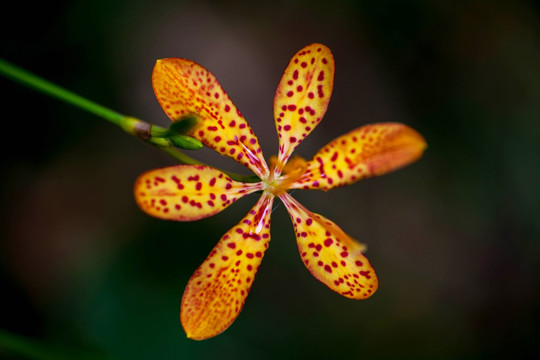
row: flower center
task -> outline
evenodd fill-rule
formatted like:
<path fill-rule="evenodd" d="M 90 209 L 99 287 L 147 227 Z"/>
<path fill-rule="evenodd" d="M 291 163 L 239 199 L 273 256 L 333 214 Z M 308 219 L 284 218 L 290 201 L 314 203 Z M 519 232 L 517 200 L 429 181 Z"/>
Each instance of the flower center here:
<path fill-rule="evenodd" d="M 275 196 L 279 196 L 286 192 L 294 182 L 303 175 L 307 168 L 307 164 L 306 160 L 299 156 L 293 156 L 283 168 L 282 173 L 273 179 L 269 179 L 265 182 L 267 185 L 266 191 L 268 191 Z M 270 159 L 270 174 L 273 174 L 277 161 L 277 157 L 273 155 Z"/>

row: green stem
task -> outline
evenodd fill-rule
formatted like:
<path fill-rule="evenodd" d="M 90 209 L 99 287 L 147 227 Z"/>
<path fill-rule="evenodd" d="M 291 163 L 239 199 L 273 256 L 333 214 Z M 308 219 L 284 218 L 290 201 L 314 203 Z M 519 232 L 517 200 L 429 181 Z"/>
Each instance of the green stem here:
<path fill-rule="evenodd" d="M 0 58 L 0 73 L 9 78 L 24 85 L 61 100 L 74 105 L 109 121 L 121 127 L 125 116 L 82 97 L 74 93 L 33 74 Z"/>
<path fill-rule="evenodd" d="M 86 352 L 82 352 L 76 349 L 67 348 L 51 345 L 45 343 L 8 332 L 4 330 L 0 329 L 0 357 L 2 354 L 8 356 L 12 355 L 17 358 L 33 359 L 40 360 L 62 360 L 67 359 L 96 360 L 100 359 L 105 360 L 110 358 L 102 354 L 96 353 L 94 351 Z"/>
<path fill-rule="evenodd" d="M 187 149 L 198 149 L 202 146 L 198 140 L 182 135 L 175 135 L 163 137 L 171 133 L 169 130 L 143 121 L 139 119 L 123 115 L 80 96 L 19 67 L 16 66 L 0 58 L 0 73 L 14 81 L 73 105 L 85 110 L 118 126 L 128 133 L 153 145 L 183 164 L 200 165 L 206 165 L 192 158 L 175 148 L 174 145 L 180 146 Z M 246 182 L 261 181 L 256 177 L 243 175 L 222 171 L 235 180 Z"/>

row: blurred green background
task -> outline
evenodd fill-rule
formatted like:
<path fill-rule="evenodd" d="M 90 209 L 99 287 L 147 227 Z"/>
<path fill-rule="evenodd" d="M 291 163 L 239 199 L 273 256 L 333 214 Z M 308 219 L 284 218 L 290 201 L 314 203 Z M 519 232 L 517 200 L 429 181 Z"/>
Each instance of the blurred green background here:
<path fill-rule="evenodd" d="M 332 50 L 337 64 L 334 93 L 324 120 L 296 152 L 308 159 L 323 145 L 348 130 L 372 122 L 396 121 L 408 124 L 425 135 L 430 148 L 418 163 L 392 174 L 328 192 L 298 191 L 294 195 L 309 209 L 327 216 L 369 247 L 367 254 L 380 277 L 380 289 L 366 301 L 352 301 L 335 294 L 313 278 L 300 262 L 290 221 L 282 205 L 272 215 L 272 242 L 242 313 L 229 330 L 214 339 L 198 342 L 186 339 L 178 319 L 180 298 L 190 276 L 220 238 L 255 202 L 258 196 L 249 196 L 215 217 L 192 223 L 173 223 L 150 218 L 137 209 L 131 192 L 135 178 L 148 169 L 175 164 L 172 159 L 93 116 L 0 77 L 2 116 L 0 211 L 0 329 L 55 348 L 116 359 L 257 359 L 498 358 L 539 353 L 540 283 L 540 6 L 539 1 L 404 1 L 207 1 L 83 0 L 34 3 L 18 1 L 3 4 L 0 37 L 0 56 L 114 110 L 164 126 L 169 122 L 152 94 L 151 73 L 156 58 L 185 56 L 212 71 L 258 135 L 267 158 L 278 150 L 271 109 L 275 88 L 290 57 L 310 42 L 322 42 Z M 248 173 L 234 162 L 202 149 L 192 156 L 222 167 Z M 0 345 L 0 358 L 23 359 Z"/>

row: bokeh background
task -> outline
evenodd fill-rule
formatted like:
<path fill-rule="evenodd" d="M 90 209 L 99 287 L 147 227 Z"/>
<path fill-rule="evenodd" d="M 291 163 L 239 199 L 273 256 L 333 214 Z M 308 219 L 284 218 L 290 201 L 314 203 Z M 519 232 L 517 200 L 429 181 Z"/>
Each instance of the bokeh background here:
<path fill-rule="evenodd" d="M 229 330 L 214 339 L 198 342 L 186 339 L 178 320 L 180 298 L 188 279 L 225 231 L 234 225 L 255 202 L 258 196 L 246 197 L 218 216 L 192 223 L 165 222 L 145 216 L 135 205 L 131 189 L 137 176 L 148 169 L 175 164 L 172 159 L 94 116 L 0 77 L 2 121 L 0 196 L 0 330 L 22 337 L 23 347 L 44 346 L 60 359 L 65 352 L 113 359 L 269 359 L 485 358 L 520 357 L 539 352 L 540 247 L 540 2 L 517 0 L 439 1 L 413 0 L 347 1 L 206 1 L 82 0 L 33 3 L 18 1 L 2 4 L 0 56 L 117 111 L 167 127 L 168 121 L 154 97 L 151 85 L 151 72 L 156 58 L 185 56 L 211 69 L 258 135 L 267 158 L 278 150 L 272 115 L 272 97 L 285 65 L 296 51 L 311 42 L 321 42 L 332 49 L 337 63 L 334 93 L 325 119 L 297 151 L 309 159 L 321 146 L 348 130 L 372 122 L 398 121 L 412 126 L 425 136 L 430 147 L 419 162 L 397 172 L 326 193 L 297 191 L 294 196 L 312 211 L 324 214 L 369 247 L 367 254 L 378 273 L 381 287 L 371 299 L 357 302 L 338 296 L 314 279 L 300 262 L 290 221 L 282 205 L 273 213 L 271 243 L 243 312 Z M 230 170 L 247 172 L 229 160 L 202 149 L 191 155 Z M 0 344 L 0 358 L 25 359 L 24 350 L 12 352 Z"/>

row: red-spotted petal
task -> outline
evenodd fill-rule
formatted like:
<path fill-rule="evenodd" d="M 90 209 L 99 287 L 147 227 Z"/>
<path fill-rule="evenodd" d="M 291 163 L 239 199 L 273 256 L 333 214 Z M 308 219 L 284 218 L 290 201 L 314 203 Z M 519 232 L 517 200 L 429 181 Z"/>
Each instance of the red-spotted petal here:
<path fill-rule="evenodd" d="M 332 188 L 351 184 L 361 179 L 384 174 L 400 168 L 413 162 L 420 158 L 427 145 L 425 139 L 415 130 L 405 125 L 397 123 L 381 123 L 363 126 L 337 138 L 322 148 L 308 163 L 306 171 L 290 188 L 315 189 L 328 190 Z"/>
<path fill-rule="evenodd" d="M 274 116 L 279 139 L 279 152 L 276 172 L 278 173 L 287 161 L 293 151 L 299 144 L 317 125 L 325 114 L 332 93 L 334 78 L 334 60 L 331 51 L 324 45 L 315 43 L 307 46 L 294 55 L 287 67 L 277 88 L 274 100 Z"/>
<path fill-rule="evenodd" d="M 352 239 L 339 228 L 336 224 L 320 215 L 311 212 L 306 209 L 289 195 L 285 193 L 280 196 L 286 207 L 293 223 L 296 235 L 298 248 L 303 262 L 314 277 L 336 292 L 344 296 L 355 299 L 364 299 L 370 297 L 376 290 L 378 286 L 378 280 L 374 270 L 368 260 L 362 253 L 365 247 Z"/>
<path fill-rule="evenodd" d="M 211 167 L 199 165 L 180 165 L 147 171 L 136 180 L 134 190 L 136 202 L 143 211 L 152 216 L 167 220 L 188 221 L 196 220 L 213 215 L 221 211 L 240 198 L 262 188 L 262 183 L 244 183 L 235 181 L 219 171 Z"/>
<path fill-rule="evenodd" d="M 203 263 L 192 276 L 185 291 L 182 299 L 180 319 L 188 338 L 202 340 L 218 335 L 230 326 L 240 313 L 253 282 L 255 276 L 270 240 L 270 216 L 273 199 L 271 195 L 264 194 L 244 219 L 225 234 Z"/>
<path fill-rule="evenodd" d="M 189 60 L 177 58 L 165 58 L 157 61 L 153 71 L 152 80 L 155 95 L 163 109 L 172 121 L 176 121 L 188 115 L 194 115 L 200 120 L 194 125 L 187 134 L 198 139 L 206 145 L 222 154 L 230 157 L 249 168 L 260 177 L 268 171 L 258 140 L 242 115 L 229 98 L 213 74 L 200 65 Z"/>

